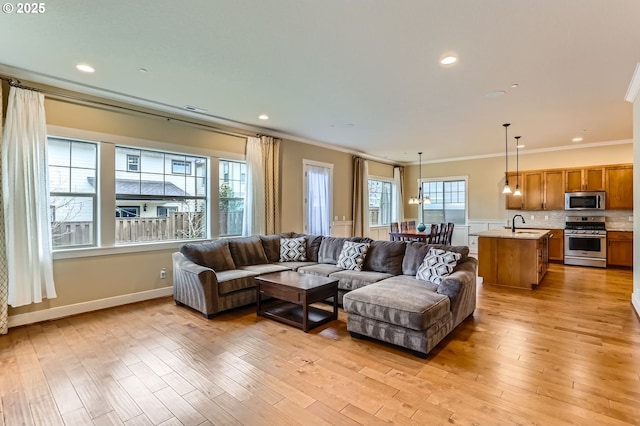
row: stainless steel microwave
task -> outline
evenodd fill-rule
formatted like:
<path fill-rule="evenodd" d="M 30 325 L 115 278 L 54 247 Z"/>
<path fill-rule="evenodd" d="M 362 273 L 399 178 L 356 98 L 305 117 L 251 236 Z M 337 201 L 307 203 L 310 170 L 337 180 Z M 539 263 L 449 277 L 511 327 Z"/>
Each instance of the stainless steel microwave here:
<path fill-rule="evenodd" d="M 565 195 L 565 210 L 605 210 L 606 204 L 606 192 L 567 192 Z"/>

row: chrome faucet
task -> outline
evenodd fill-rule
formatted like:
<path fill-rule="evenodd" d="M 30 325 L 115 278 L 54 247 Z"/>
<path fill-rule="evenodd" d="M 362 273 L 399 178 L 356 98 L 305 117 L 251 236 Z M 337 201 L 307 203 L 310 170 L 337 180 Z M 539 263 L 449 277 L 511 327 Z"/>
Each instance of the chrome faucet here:
<path fill-rule="evenodd" d="M 523 225 L 524 224 L 526 223 L 524 218 L 522 215 L 518 214 L 517 214 L 513 216 L 512 221 L 512 227 L 511 229 L 514 234 L 516 230 L 515 225 L 515 221 L 516 217 L 520 217 L 522 221 Z"/>

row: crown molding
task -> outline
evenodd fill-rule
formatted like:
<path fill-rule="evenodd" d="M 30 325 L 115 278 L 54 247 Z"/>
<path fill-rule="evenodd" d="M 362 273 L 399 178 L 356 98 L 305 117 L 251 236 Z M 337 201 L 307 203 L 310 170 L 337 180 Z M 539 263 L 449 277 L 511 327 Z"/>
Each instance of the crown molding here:
<path fill-rule="evenodd" d="M 633 144 L 633 139 L 624 139 L 626 140 L 607 141 L 574 145 L 569 145 L 554 147 L 536 149 L 526 150 L 520 150 L 519 155 L 525 155 L 548 152 L 573 150 L 580 149 L 628 144 Z M 460 157 L 456 157 L 433 160 L 423 160 L 421 164 L 427 164 L 444 163 L 460 161 L 467 161 L 490 158 L 500 157 L 504 157 L 504 152 L 497 153 Z M 418 162 L 411 162 L 409 163 L 404 163 L 404 165 L 418 165 Z"/>
<path fill-rule="evenodd" d="M 636 67 L 624 99 L 630 103 L 634 103 L 637 98 L 640 91 L 640 63 L 637 63 Z"/>

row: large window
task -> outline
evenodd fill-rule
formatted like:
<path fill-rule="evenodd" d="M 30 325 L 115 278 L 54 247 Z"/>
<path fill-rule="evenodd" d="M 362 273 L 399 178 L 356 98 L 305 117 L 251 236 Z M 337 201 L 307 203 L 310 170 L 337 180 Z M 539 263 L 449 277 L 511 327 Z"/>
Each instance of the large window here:
<path fill-rule="evenodd" d="M 157 151 L 130 148 L 118 146 L 116 150 L 116 168 L 115 172 L 116 198 L 115 227 L 117 244 L 147 241 L 155 241 L 203 238 L 208 235 L 206 215 L 207 197 L 207 158 Z M 138 170 L 132 169 L 131 159 L 138 157 Z"/>
<path fill-rule="evenodd" d="M 368 183 L 369 199 L 369 208 L 370 226 L 387 225 L 392 222 L 393 210 L 393 183 L 389 181 L 369 179 Z"/>
<path fill-rule="evenodd" d="M 52 248 L 67 248 L 77 246 L 92 246 L 96 244 L 96 222 L 97 200 L 96 193 L 97 147 L 95 143 L 57 138 L 48 138 L 48 167 L 50 198 L 50 206 L 52 233 Z"/>
<path fill-rule="evenodd" d="M 241 235 L 243 226 L 244 202 L 246 191 L 246 164 L 241 162 L 224 160 L 219 160 L 219 212 L 220 236 L 228 236 Z"/>
<path fill-rule="evenodd" d="M 424 223 L 438 223 L 451 222 L 457 224 L 465 224 L 467 215 L 466 210 L 466 200 L 467 184 L 466 179 L 454 178 L 450 179 L 432 180 L 423 182 L 423 187 L 424 195 L 430 197 L 431 204 L 423 204 L 424 210 Z"/>

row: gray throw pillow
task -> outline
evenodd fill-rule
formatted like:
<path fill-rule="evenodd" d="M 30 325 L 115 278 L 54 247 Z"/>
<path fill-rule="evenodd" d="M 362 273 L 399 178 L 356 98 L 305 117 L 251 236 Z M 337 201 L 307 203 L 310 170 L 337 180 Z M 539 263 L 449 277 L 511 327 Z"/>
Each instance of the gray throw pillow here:
<path fill-rule="evenodd" d="M 307 260 L 306 253 L 306 237 L 300 237 L 296 238 L 280 238 L 280 262 L 301 261 L 303 262 Z"/>
<path fill-rule="evenodd" d="M 337 266 L 340 268 L 348 270 L 361 271 L 364 260 L 370 244 L 368 243 L 360 243 L 348 241 L 345 241 L 341 252 L 338 259 Z"/>
<path fill-rule="evenodd" d="M 444 278 L 452 273 L 458 261 L 461 257 L 461 254 L 443 250 L 431 248 L 428 252 L 418 270 L 416 276 L 417 279 L 434 283 L 439 284 Z"/>

